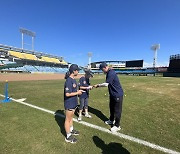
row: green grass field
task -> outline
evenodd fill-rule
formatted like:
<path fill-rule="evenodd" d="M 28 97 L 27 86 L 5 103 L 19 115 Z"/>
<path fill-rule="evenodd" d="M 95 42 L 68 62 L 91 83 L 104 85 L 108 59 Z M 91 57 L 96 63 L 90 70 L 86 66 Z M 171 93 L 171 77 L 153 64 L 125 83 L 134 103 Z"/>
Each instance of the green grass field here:
<path fill-rule="evenodd" d="M 82 133 L 77 137 L 78 143 L 74 144 L 66 143 L 64 140 L 64 119 L 29 107 L 15 102 L 8 103 L 0 104 L 0 154 L 22 154 L 26 153 L 39 154 L 51 154 L 62 153 L 66 154 L 73 153 L 90 153 L 94 154 L 99 153 L 133 153 L 137 154 L 144 153 L 164 153 L 148 147 L 106 133 L 74 122 L 74 127 Z M 124 98 L 121 125 L 122 129 L 120 133 L 135 137 L 158 145 L 166 148 L 180 152 L 180 78 L 147 77 L 127 76 L 120 76 L 120 80 L 126 95 Z M 27 98 L 25 102 L 47 109 L 64 114 L 63 95 L 64 80 L 53 80 L 51 81 L 33 81 L 9 82 L 9 95 L 13 98 L 18 99 L 23 98 Z M 89 111 L 92 116 L 92 119 L 83 118 L 84 121 L 106 128 L 111 128 L 102 122 L 109 117 L 109 109 L 108 105 L 109 101 L 107 88 L 100 88 L 98 89 L 93 89 L 90 94 L 89 105 Z M 103 83 L 105 79 L 105 75 L 97 75 L 91 79 L 91 84 Z M 4 94 L 4 82 L 0 82 L 0 94 Z M 0 97 L 1 101 L 4 97 Z"/>

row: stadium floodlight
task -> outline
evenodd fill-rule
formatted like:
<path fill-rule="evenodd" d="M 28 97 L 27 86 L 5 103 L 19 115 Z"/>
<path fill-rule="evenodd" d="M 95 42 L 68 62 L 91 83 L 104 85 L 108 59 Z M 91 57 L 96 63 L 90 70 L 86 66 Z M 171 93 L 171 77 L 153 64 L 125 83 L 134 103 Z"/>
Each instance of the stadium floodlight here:
<path fill-rule="evenodd" d="M 160 44 L 155 44 L 151 46 L 151 50 L 155 51 L 154 52 L 153 66 L 155 69 L 157 62 L 157 50 L 161 49 L 160 48 Z"/>
<path fill-rule="evenodd" d="M 91 69 L 91 62 L 92 52 L 88 52 L 88 57 L 89 61 L 88 65 L 88 69 Z"/>
<path fill-rule="evenodd" d="M 20 31 L 22 35 L 22 49 L 24 49 L 24 34 L 32 37 L 32 49 L 34 52 L 34 37 L 36 37 L 36 33 L 32 31 L 28 30 L 24 28 L 19 28 Z"/>

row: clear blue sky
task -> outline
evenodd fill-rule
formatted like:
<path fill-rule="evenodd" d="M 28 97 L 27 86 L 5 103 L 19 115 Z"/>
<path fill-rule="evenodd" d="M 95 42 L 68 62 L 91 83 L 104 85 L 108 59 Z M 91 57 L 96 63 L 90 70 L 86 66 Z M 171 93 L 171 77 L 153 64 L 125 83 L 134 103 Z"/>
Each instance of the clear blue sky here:
<path fill-rule="evenodd" d="M 93 52 L 92 61 L 113 60 L 128 60 L 143 59 L 145 63 L 151 64 L 153 61 L 153 51 L 150 50 L 151 44 L 160 43 L 161 47 L 158 53 L 158 61 L 159 65 L 163 65 L 168 64 L 170 55 L 180 53 L 180 0 L 0 0 L 1 9 L 0 10 L 0 44 L 4 44 L 21 48 L 21 35 L 19 31 L 19 26 L 36 32 L 35 45 L 35 50 L 64 57 L 66 61 L 85 66 L 88 62 L 87 52 Z M 25 43 L 31 43 L 31 38 L 25 37 Z M 26 49 L 31 49 L 31 46 L 26 45 Z"/>

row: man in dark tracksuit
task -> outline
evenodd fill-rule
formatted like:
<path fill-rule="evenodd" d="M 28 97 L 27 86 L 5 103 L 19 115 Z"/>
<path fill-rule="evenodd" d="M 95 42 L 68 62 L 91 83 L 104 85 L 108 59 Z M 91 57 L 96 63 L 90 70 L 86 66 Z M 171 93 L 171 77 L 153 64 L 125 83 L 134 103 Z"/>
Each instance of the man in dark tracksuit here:
<path fill-rule="evenodd" d="M 121 129 L 120 126 L 121 115 L 122 111 L 123 95 L 123 90 L 122 88 L 118 77 L 114 70 L 109 68 L 106 63 L 101 63 L 99 68 L 105 73 L 106 73 L 106 83 L 102 83 L 102 84 L 95 85 L 95 87 L 103 87 L 108 86 L 108 89 L 110 97 L 110 101 L 109 105 L 110 109 L 110 117 L 108 121 L 105 121 L 106 124 L 113 125 L 111 129 L 109 129 L 113 132 L 115 132 Z"/>

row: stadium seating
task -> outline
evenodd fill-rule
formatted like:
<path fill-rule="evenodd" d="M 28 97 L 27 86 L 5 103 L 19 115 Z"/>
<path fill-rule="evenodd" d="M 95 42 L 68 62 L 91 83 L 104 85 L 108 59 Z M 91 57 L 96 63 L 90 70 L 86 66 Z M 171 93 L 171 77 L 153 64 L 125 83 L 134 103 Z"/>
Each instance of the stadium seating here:
<path fill-rule="evenodd" d="M 37 58 L 38 61 L 42 61 L 43 63 L 44 60 L 40 58 Z"/>
<path fill-rule="evenodd" d="M 63 65 L 68 65 L 68 63 L 63 60 L 59 63 Z"/>
<path fill-rule="evenodd" d="M 32 60 L 37 61 L 35 60 L 40 61 L 41 61 L 53 63 L 58 64 L 67 65 L 68 63 L 63 60 L 61 62 L 59 59 L 47 57 L 45 56 L 40 57 L 42 58 L 37 58 L 35 55 L 27 53 L 22 53 L 14 51 L 9 51 L 9 55 L 10 55 L 17 58 L 22 59 Z"/>
<path fill-rule="evenodd" d="M 1 63 L 6 64 L 17 64 L 14 62 L 8 61 L 4 61 Z"/>
<path fill-rule="evenodd" d="M 29 72 L 23 65 L 22 67 L 18 67 L 15 69 L 16 71 Z M 11 71 L 13 71 L 13 68 L 11 68 Z"/>
<path fill-rule="evenodd" d="M 9 54 L 12 56 L 22 59 L 35 60 L 37 60 L 37 57 L 34 55 L 26 53 L 22 53 L 14 51 L 9 51 Z"/>
<path fill-rule="evenodd" d="M 43 52 L 39 52 L 30 50 L 13 47 L 12 46 L 0 45 L 0 66 L 1 66 L 0 70 L 8 70 L 6 71 L 12 70 L 16 71 L 16 70 L 24 72 L 47 72 L 60 73 L 64 73 L 67 71 L 68 63 L 62 59 L 64 58 L 62 57 L 55 56 L 48 54 L 44 54 Z"/>
<path fill-rule="evenodd" d="M 9 61 L 8 59 L 4 59 L 2 60 L 4 61 L 0 60 L 0 70 L 3 71 L 19 72 L 23 72 L 38 73 L 56 73 L 65 74 L 68 70 L 68 68 L 64 68 L 52 66 L 45 66 L 33 65 L 29 65 L 19 64 L 15 62 Z M 29 54 L 22 54 L 26 60 L 28 57 L 28 59 L 33 60 L 38 57 Z M 20 58 L 19 53 L 13 52 L 9 52 L 14 56 Z M 56 60 L 58 60 L 57 58 Z M 60 61 L 59 62 L 60 64 Z"/>
<path fill-rule="evenodd" d="M 31 54 L 23 53 L 23 54 L 25 58 L 26 59 L 33 60 L 37 60 L 37 57 L 36 56 Z"/>
<path fill-rule="evenodd" d="M 122 74 L 153 74 L 157 72 L 156 70 L 152 69 L 131 69 L 124 68 L 120 69 L 113 69 L 117 72 L 115 73 Z M 104 73 L 100 70 L 92 70 L 93 73 Z"/>
<path fill-rule="evenodd" d="M 42 56 L 40 60 L 39 58 L 38 60 L 48 62 L 59 64 L 66 65 L 69 64 L 63 60 L 61 62 L 59 59 L 47 57 L 46 56 Z"/>
<path fill-rule="evenodd" d="M 43 56 L 42 57 L 41 59 L 46 62 L 49 62 L 54 63 L 54 62 L 51 58 Z"/>
<path fill-rule="evenodd" d="M 53 61 L 51 62 L 58 63 L 59 65 L 60 61 L 58 59 L 54 58 L 49 58 Z"/>
<path fill-rule="evenodd" d="M 24 65 L 24 68 L 29 72 L 33 72 L 31 73 L 36 72 L 38 71 L 35 66 L 29 65 Z"/>
<path fill-rule="evenodd" d="M 19 52 L 13 51 L 9 51 L 9 53 L 10 55 L 21 59 L 25 59 L 24 54 Z"/>

